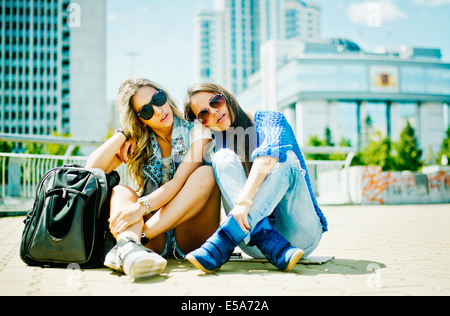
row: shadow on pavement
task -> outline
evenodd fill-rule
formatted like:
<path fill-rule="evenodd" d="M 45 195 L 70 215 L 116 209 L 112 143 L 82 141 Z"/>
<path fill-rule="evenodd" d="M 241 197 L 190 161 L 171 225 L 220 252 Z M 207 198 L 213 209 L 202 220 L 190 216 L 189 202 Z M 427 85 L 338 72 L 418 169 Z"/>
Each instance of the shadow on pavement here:
<path fill-rule="evenodd" d="M 212 274 L 207 275 L 198 270 L 188 262 L 171 259 L 168 263 L 168 265 L 162 275 L 156 278 L 145 280 L 138 283 L 151 283 L 162 282 L 170 278 L 170 274 L 174 272 L 181 272 L 198 271 L 200 277 L 216 276 L 223 274 L 262 274 L 285 273 L 279 270 L 268 262 L 257 261 L 253 262 L 246 261 L 238 262 L 235 261 L 226 263 L 220 270 Z M 302 275 L 308 275 L 312 276 L 322 274 L 360 275 L 372 274 L 381 269 L 386 268 L 385 264 L 373 261 L 335 258 L 331 261 L 322 265 L 312 264 L 299 264 L 294 267 L 290 273 L 294 273 Z"/>
<path fill-rule="evenodd" d="M 385 264 L 377 262 L 364 260 L 344 259 L 335 258 L 330 262 L 323 265 L 298 265 L 292 270 L 298 274 L 307 275 L 330 274 L 353 275 L 358 275 L 371 274 L 381 269 L 386 268 Z"/>

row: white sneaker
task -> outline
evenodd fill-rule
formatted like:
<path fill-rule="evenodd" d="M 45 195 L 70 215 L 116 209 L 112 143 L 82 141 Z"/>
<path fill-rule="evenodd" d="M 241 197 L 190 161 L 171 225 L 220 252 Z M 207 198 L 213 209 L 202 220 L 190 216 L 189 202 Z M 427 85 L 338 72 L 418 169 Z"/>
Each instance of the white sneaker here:
<path fill-rule="evenodd" d="M 120 272 L 123 272 L 122 264 L 120 259 L 118 258 L 117 253 L 118 249 L 118 245 L 117 244 L 106 254 L 104 264 L 107 267 Z"/>
<path fill-rule="evenodd" d="M 105 266 L 106 266 L 117 271 L 123 272 L 134 280 L 138 280 L 154 276 L 161 274 L 168 262 L 162 257 L 151 250 L 146 248 L 140 244 L 131 239 L 126 239 L 128 240 L 119 241 L 117 245 L 109 252 L 105 258 Z"/>

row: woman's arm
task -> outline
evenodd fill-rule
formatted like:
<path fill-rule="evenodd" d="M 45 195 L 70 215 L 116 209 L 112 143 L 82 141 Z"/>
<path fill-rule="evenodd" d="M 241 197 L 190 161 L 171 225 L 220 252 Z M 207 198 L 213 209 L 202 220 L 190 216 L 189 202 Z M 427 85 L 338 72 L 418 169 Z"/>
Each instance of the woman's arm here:
<path fill-rule="evenodd" d="M 282 113 L 274 111 L 269 111 L 261 112 L 260 110 L 258 117 L 256 115 L 248 114 L 254 124 L 258 126 L 259 133 L 262 139 L 262 142 L 257 149 L 254 150 L 251 157 L 254 161 L 248 178 L 242 192 L 237 198 L 238 202 L 231 212 L 239 223 L 242 229 L 248 233 L 249 226 L 247 217 L 250 210 L 254 195 L 269 173 L 277 162 L 283 163 L 287 159 L 286 152 L 293 149 L 291 143 L 286 135 L 293 135 L 292 129 L 285 117 Z"/>
<path fill-rule="evenodd" d="M 189 177 L 196 169 L 202 165 L 203 161 L 203 154 L 211 139 L 202 139 L 194 142 L 177 170 L 173 178 L 165 184 L 150 194 L 140 199 L 150 206 L 150 211 L 154 211 L 159 209 L 169 203 L 178 193 L 182 188 Z M 146 206 L 143 206 L 138 202 L 119 213 L 113 218 L 111 218 L 110 223 L 111 231 L 113 235 L 117 235 L 128 227 L 134 224 L 145 215 L 148 210 Z"/>
<path fill-rule="evenodd" d="M 112 172 L 114 170 L 124 162 L 115 155 L 120 150 L 122 146 L 126 141 L 126 137 L 121 133 L 115 133 L 112 137 L 92 153 L 89 158 L 86 164 L 86 168 L 99 168 L 108 173 Z"/>
<path fill-rule="evenodd" d="M 174 196 L 180 191 L 191 174 L 199 167 L 203 164 L 204 157 L 203 156 L 205 149 L 211 141 L 210 139 L 201 139 L 192 144 L 188 152 L 181 163 L 172 179 L 149 195 L 142 199 L 151 206 L 152 211 L 157 210 L 171 201 Z"/>
<path fill-rule="evenodd" d="M 236 220 L 244 231 L 248 233 L 248 229 L 250 229 L 250 226 L 248 222 L 248 214 L 250 210 L 254 195 L 274 166 L 278 161 L 277 159 L 272 157 L 260 156 L 254 160 L 249 176 L 240 195 L 236 198 L 242 203 L 237 204 L 230 213 L 234 216 Z"/>

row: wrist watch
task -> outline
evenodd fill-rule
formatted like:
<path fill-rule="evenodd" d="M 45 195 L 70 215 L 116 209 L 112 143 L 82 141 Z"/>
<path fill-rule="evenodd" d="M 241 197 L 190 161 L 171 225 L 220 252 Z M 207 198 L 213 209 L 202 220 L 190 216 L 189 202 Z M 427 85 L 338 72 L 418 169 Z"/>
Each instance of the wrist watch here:
<path fill-rule="evenodd" d="M 238 205 L 247 205 L 251 207 L 253 204 L 253 200 L 247 197 L 242 196 L 238 196 L 235 201 L 235 204 Z"/>
<path fill-rule="evenodd" d="M 146 213 L 143 215 L 145 216 L 149 215 L 151 212 L 151 208 L 150 204 L 146 201 L 144 201 L 146 200 L 142 197 L 137 200 L 140 205 L 146 207 Z"/>

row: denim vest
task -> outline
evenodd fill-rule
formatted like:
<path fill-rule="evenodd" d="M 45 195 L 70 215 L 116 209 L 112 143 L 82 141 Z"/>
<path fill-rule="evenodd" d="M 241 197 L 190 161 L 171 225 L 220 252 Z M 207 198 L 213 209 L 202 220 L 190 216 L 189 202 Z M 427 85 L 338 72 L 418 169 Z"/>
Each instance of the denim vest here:
<path fill-rule="evenodd" d="M 189 122 L 177 117 L 174 114 L 174 120 L 172 132 L 172 145 L 171 156 L 173 163 L 172 162 L 170 174 L 172 178 L 188 151 L 190 146 L 190 133 L 195 124 L 194 122 Z M 148 195 L 160 187 L 162 176 L 162 154 L 154 133 L 152 132 L 150 144 L 153 153 L 148 162 L 143 168 L 143 172 L 146 179 L 145 180 L 143 195 Z"/>

